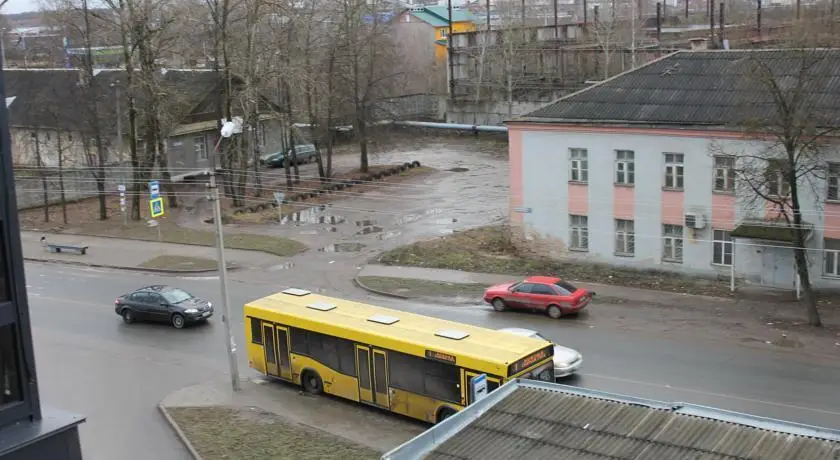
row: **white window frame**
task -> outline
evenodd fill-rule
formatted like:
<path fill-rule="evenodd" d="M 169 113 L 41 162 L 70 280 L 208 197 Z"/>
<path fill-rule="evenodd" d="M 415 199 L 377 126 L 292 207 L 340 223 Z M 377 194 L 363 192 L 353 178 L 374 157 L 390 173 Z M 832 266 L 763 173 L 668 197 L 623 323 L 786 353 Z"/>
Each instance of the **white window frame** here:
<path fill-rule="evenodd" d="M 193 146 L 193 150 L 195 154 L 196 161 L 205 161 L 209 159 L 207 148 L 207 138 L 205 134 L 200 136 L 193 136 L 192 140 Z M 196 141 L 200 139 L 200 143 Z"/>
<path fill-rule="evenodd" d="M 723 155 L 714 156 L 714 178 L 713 191 L 720 193 L 734 193 L 735 181 L 735 157 Z"/>
<path fill-rule="evenodd" d="M 823 276 L 831 278 L 840 278 L 840 240 L 834 240 L 824 239 L 823 260 Z"/>
<path fill-rule="evenodd" d="M 734 255 L 734 244 L 730 231 L 717 229 L 713 229 L 713 245 L 712 264 L 722 266 L 732 266 Z M 720 250 L 720 260 L 717 260 L 716 256 L 718 247 Z"/>
<path fill-rule="evenodd" d="M 684 255 L 684 227 L 677 225 L 663 224 L 662 251 L 662 261 L 674 263 L 683 263 Z"/>
<path fill-rule="evenodd" d="M 840 201 L 840 163 L 829 163 L 827 167 L 827 176 L 826 201 Z"/>
<path fill-rule="evenodd" d="M 662 155 L 664 155 L 664 186 L 666 189 L 679 190 L 684 190 L 684 154 L 667 152 Z"/>
<path fill-rule="evenodd" d="M 630 150 L 615 150 L 615 184 L 624 185 L 634 185 L 635 181 L 635 158 L 634 151 Z"/>
<path fill-rule="evenodd" d="M 635 256 L 635 243 L 634 220 L 619 219 L 615 219 L 615 254 L 622 256 Z"/>
<path fill-rule="evenodd" d="M 570 168 L 569 179 L 571 182 L 582 183 L 588 183 L 588 152 L 586 149 L 576 148 L 571 148 L 569 151 L 569 164 Z"/>
<path fill-rule="evenodd" d="M 790 193 L 790 185 L 784 176 L 784 160 L 771 160 L 768 165 L 767 174 L 767 192 L 768 196 L 777 197 L 787 197 Z M 771 173 L 774 177 L 770 178 Z"/>
<path fill-rule="evenodd" d="M 576 251 L 588 251 L 588 216 L 576 215 L 569 215 L 569 227 L 570 231 L 569 248 Z"/>

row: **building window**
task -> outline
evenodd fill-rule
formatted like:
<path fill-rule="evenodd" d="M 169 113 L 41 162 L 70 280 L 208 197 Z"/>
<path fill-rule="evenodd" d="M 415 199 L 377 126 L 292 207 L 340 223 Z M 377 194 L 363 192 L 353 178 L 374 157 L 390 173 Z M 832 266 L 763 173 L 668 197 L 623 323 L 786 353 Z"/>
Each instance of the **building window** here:
<path fill-rule="evenodd" d="M 790 191 L 790 185 L 786 174 L 789 168 L 785 161 L 781 160 L 770 160 L 765 174 L 765 180 L 767 184 L 767 191 L 768 195 L 778 197 L 785 197 L 789 195 Z"/>
<path fill-rule="evenodd" d="M 630 220 L 616 220 L 616 245 L 615 252 L 619 255 L 634 255 L 635 248 L 634 235 L 634 221 Z"/>
<path fill-rule="evenodd" d="M 205 136 L 197 136 L 193 138 L 193 146 L 197 161 L 203 161 L 208 159 L 207 151 L 206 138 Z"/>
<path fill-rule="evenodd" d="M 683 261 L 683 226 L 665 224 L 663 228 L 663 251 L 662 260 L 667 262 L 682 263 Z"/>
<path fill-rule="evenodd" d="M 587 183 L 588 181 L 588 169 L 587 150 L 574 148 L 575 149 L 570 149 L 570 180 L 574 182 Z"/>
<path fill-rule="evenodd" d="M 840 277 L 840 240 L 836 239 L 824 239 L 824 276 Z"/>
<path fill-rule="evenodd" d="M 14 323 L 0 327 L 0 406 L 11 403 L 23 400 L 22 387 L 20 380 L 17 344 L 17 336 Z"/>
<path fill-rule="evenodd" d="M 448 30 L 447 28 L 444 28 L 440 29 L 440 38 L 443 39 L 447 38 L 448 34 Z"/>
<path fill-rule="evenodd" d="M 715 156 L 714 159 L 715 179 L 714 186 L 714 191 L 721 192 L 730 193 L 734 191 L 735 173 L 735 158 L 728 156 Z"/>
<path fill-rule="evenodd" d="M 829 163 L 827 177 L 827 200 L 836 201 L 840 201 L 840 163 Z"/>
<path fill-rule="evenodd" d="M 265 127 L 263 123 L 259 122 L 256 125 L 256 133 L 257 143 L 259 148 L 264 148 L 266 144 L 266 138 Z"/>
<path fill-rule="evenodd" d="M 730 232 L 723 230 L 713 230 L 713 258 L 712 263 L 716 265 L 731 266 L 733 258 L 733 244 Z"/>
<path fill-rule="evenodd" d="M 616 176 L 615 183 L 625 185 L 633 185 L 635 180 L 634 167 L 634 152 L 627 150 L 616 150 Z"/>
<path fill-rule="evenodd" d="M 665 188 L 674 189 L 684 189 L 684 155 L 676 153 L 665 153 Z"/>
<path fill-rule="evenodd" d="M 588 216 L 570 215 L 570 241 L 569 248 L 575 250 L 588 250 Z"/>

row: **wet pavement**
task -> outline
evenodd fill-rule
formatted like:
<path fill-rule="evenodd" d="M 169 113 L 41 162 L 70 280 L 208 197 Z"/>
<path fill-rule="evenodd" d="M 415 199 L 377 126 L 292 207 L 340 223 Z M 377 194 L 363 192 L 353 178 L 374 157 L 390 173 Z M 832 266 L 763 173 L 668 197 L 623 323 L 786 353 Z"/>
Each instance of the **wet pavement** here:
<path fill-rule="evenodd" d="M 423 147 L 400 147 L 386 148 L 370 156 L 371 165 L 398 164 L 414 161 L 437 170 L 431 174 L 397 183 L 384 183 L 375 189 L 362 194 L 350 188 L 333 194 L 329 204 L 311 205 L 302 204 L 292 212 L 281 217 L 277 223 L 254 226 L 228 226 L 225 231 L 257 233 L 293 238 L 320 252 L 337 253 L 363 253 L 368 255 L 421 240 L 451 234 L 455 231 L 502 221 L 508 214 L 508 184 L 507 145 L 496 142 L 466 137 L 426 143 Z M 357 155 L 337 155 L 334 160 L 336 171 L 346 171 L 357 167 Z M 301 177 L 312 177 L 316 172 L 315 165 L 305 165 L 301 167 Z M 197 220 L 179 223 L 208 230 L 210 225 Z M 269 174 L 283 175 L 282 170 L 273 170 Z"/>

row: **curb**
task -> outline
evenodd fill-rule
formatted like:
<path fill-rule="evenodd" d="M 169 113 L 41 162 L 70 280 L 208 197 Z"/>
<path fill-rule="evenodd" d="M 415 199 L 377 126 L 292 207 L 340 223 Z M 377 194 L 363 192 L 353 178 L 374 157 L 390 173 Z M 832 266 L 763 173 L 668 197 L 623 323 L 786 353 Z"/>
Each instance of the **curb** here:
<path fill-rule="evenodd" d="M 98 268 L 105 268 L 132 271 L 165 274 L 199 274 L 217 272 L 217 268 L 209 269 L 167 269 L 149 268 L 122 266 L 103 264 L 92 263 L 80 261 L 70 261 L 64 260 L 24 257 L 24 261 L 32 262 L 60 264 L 91 267 Z M 227 270 L 239 268 L 238 266 L 229 263 Z"/>
<path fill-rule="evenodd" d="M 413 299 L 413 297 L 406 296 L 402 295 L 379 290 L 371 288 L 367 286 L 360 281 L 358 276 L 353 278 L 353 282 L 357 287 L 374 294 L 382 296 L 400 299 L 405 300 Z"/>
<path fill-rule="evenodd" d="M 202 460 L 201 455 L 196 450 L 185 434 L 163 404 L 158 404 L 159 411 L 161 412 L 166 421 L 193 458 L 196 460 Z"/>

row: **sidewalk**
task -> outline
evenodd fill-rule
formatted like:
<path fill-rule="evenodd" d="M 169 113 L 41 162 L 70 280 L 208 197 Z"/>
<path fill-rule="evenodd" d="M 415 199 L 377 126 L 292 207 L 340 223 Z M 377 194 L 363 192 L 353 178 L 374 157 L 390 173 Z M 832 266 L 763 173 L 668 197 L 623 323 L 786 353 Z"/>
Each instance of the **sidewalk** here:
<path fill-rule="evenodd" d="M 167 270 L 143 269 L 141 265 L 160 256 L 180 257 L 192 259 L 203 259 L 208 262 L 216 259 L 216 247 L 152 242 L 82 235 L 56 234 L 22 231 L 21 240 L 24 259 L 30 261 L 63 263 L 122 269 L 170 272 L 192 273 L 216 271 L 210 268 L 196 269 L 175 269 Z M 243 268 L 263 268 L 281 263 L 283 259 L 273 255 L 256 251 L 250 251 L 227 249 L 225 252 L 228 264 Z M 48 242 L 58 244 L 89 246 L 86 255 L 53 253 L 47 252 L 40 242 L 42 236 L 46 237 Z"/>
<path fill-rule="evenodd" d="M 389 413 L 355 403 L 325 396 L 312 396 L 302 392 L 299 387 L 262 378 L 242 379 L 242 390 L 236 393 L 231 390 L 229 381 L 213 381 L 184 388 L 169 395 L 160 403 L 159 407 L 167 421 L 191 451 L 201 450 L 200 446 L 192 445 L 191 439 L 186 439 L 184 432 L 171 415 L 173 409 L 188 407 L 226 407 L 254 413 L 256 408 L 275 414 L 291 422 L 315 428 L 349 440 L 383 453 L 390 450 L 424 431 L 429 426 L 407 419 L 398 418 Z"/>

